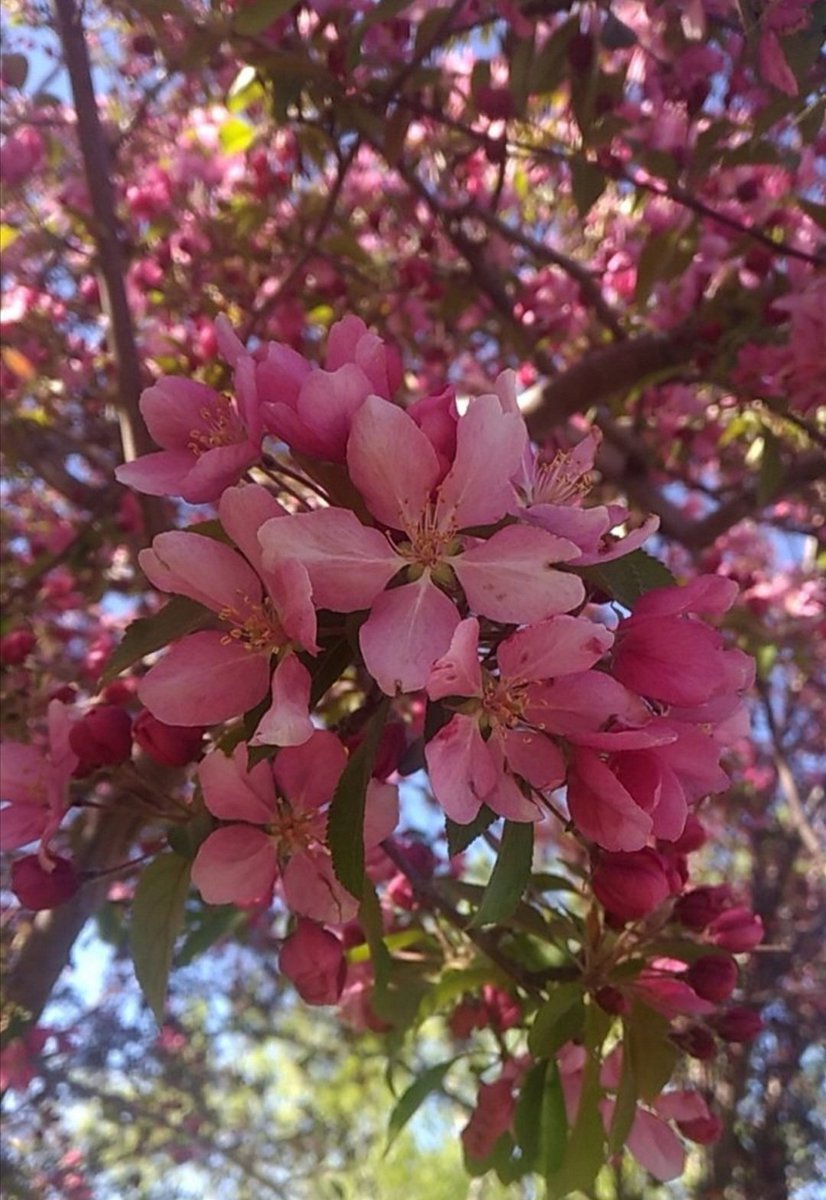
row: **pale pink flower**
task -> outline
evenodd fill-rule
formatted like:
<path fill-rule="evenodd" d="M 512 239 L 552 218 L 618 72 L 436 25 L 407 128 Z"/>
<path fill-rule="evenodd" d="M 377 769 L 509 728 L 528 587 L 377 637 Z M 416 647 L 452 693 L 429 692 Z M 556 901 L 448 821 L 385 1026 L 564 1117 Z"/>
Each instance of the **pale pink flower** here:
<path fill-rule="evenodd" d="M 336 879 L 325 840 L 328 805 L 347 760 L 346 751 L 333 732 L 316 730 L 304 744 L 281 750 L 274 761 L 247 768 L 247 746 L 240 744 L 229 758 L 217 750 L 206 757 L 197 769 L 208 811 L 227 824 L 214 831 L 199 848 L 191 876 L 207 903 L 248 904 L 267 898 L 279 877 L 286 903 L 296 913 L 322 923 L 339 924 L 355 917 L 359 904 Z M 367 793 L 364 828 L 365 850 L 375 846 L 392 833 L 398 818 L 397 788 L 371 780 Z"/>
<path fill-rule="evenodd" d="M 542 530 L 510 525 L 481 542 L 462 533 L 498 522 L 513 504 L 511 481 L 527 436 L 521 417 L 503 413 L 497 396 L 478 397 L 458 423 L 455 460 L 444 479 L 437 454 L 428 438 L 406 412 L 372 395 L 354 416 L 346 455 L 350 475 L 375 520 L 400 535 L 386 535 L 361 523 L 352 511 L 330 508 L 267 523 L 260 532 L 265 564 L 272 565 L 285 558 L 298 560 L 308 571 L 316 606 L 342 612 L 372 609 L 359 635 L 366 667 L 387 694 L 423 688 L 431 664 L 446 651 L 460 616 L 454 601 L 443 591 L 460 585 L 471 609 L 495 621 L 518 624 L 540 620 L 575 607 L 585 596 L 580 579 L 553 569 L 553 564 L 577 556 L 574 544 Z M 387 590 L 387 584 L 403 571 L 403 585 Z"/>
<path fill-rule="evenodd" d="M 217 614 L 224 628 L 193 633 L 176 642 L 140 682 L 139 695 L 146 708 L 162 722 L 184 726 L 211 725 L 250 710 L 263 699 L 270 687 L 270 665 L 273 654 L 283 654 L 291 643 L 315 652 L 315 620 L 306 573 L 296 562 L 282 562 L 265 570 L 256 533 L 265 520 L 287 519 L 284 511 L 262 486 L 250 485 L 226 489 L 218 508 L 223 527 L 243 553 L 215 539 L 194 532 L 174 531 L 157 535 L 151 548 L 140 553 L 141 567 L 157 588 L 190 597 Z M 264 716 L 255 740 L 287 745 L 305 740 L 312 730 L 307 711 L 310 679 L 306 670 L 293 656 L 281 660 L 272 683 L 274 703 L 278 692 L 279 709 Z"/>

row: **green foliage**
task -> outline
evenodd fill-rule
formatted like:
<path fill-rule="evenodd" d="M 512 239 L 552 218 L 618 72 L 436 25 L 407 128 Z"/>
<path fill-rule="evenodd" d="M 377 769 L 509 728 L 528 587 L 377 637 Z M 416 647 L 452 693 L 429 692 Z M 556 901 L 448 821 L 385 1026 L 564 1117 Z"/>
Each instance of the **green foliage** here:
<path fill-rule="evenodd" d="M 329 810 L 327 830 L 328 842 L 336 876 L 343 886 L 357 899 L 361 899 L 364 887 L 364 840 L 363 835 L 366 792 L 372 776 L 372 770 L 389 707 L 389 699 L 384 697 L 368 722 L 363 739 L 349 759 L 336 788 Z"/>
<path fill-rule="evenodd" d="M 496 862 L 480 905 L 471 922 L 471 928 L 505 921 L 514 913 L 529 881 L 532 863 L 534 830 L 532 823 L 506 821 Z"/>
<path fill-rule="evenodd" d="M 673 585 L 676 581 L 667 567 L 642 549 L 638 549 L 620 558 L 597 565 L 580 568 L 578 572 L 586 582 L 591 583 L 628 609 L 633 609 L 634 603 L 648 592 L 657 588 Z"/>
<path fill-rule="evenodd" d="M 140 878 L 133 902 L 130 939 L 136 976 L 146 999 L 159 1024 L 163 1021 L 166 994 L 175 941 L 183 923 L 184 907 L 189 886 L 191 862 L 175 852 L 161 855 L 145 868 Z"/>

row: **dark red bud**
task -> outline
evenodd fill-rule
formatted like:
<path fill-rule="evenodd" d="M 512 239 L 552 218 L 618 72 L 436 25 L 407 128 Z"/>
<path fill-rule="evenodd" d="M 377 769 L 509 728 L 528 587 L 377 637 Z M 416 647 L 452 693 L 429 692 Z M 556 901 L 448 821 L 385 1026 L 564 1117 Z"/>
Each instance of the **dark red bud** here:
<path fill-rule="evenodd" d="M 17 629 L 10 632 L 0 639 L 0 662 L 4 665 L 18 665 L 22 664 L 30 652 L 34 649 L 37 640 L 33 632 L 27 629 Z"/>
<path fill-rule="evenodd" d="M 93 709 L 71 727 L 69 734 L 70 747 L 80 760 L 75 772 L 76 777 L 81 777 L 100 767 L 117 765 L 130 759 L 132 744 L 132 726 L 131 719 L 124 709 L 113 705 L 103 705 Z"/>
<path fill-rule="evenodd" d="M 328 1005 L 336 1003 L 342 993 L 346 976 L 346 961 L 342 941 L 332 933 L 313 921 L 300 918 L 295 932 L 286 939 L 281 948 L 279 959 L 281 971 L 289 978 L 304 1001 L 312 1005 Z"/>
<path fill-rule="evenodd" d="M 763 1022 L 759 1014 L 753 1010 L 742 1007 L 735 1007 L 709 1021 L 723 1040 L 734 1043 L 743 1043 L 751 1041 L 758 1036 L 764 1027 Z"/>
<path fill-rule="evenodd" d="M 706 955 L 696 960 L 685 973 L 684 979 L 701 998 L 716 1003 L 720 1003 L 728 999 L 736 986 L 738 975 L 737 965 L 731 957 L 719 955 Z"/>
<path fill-rule="evenodd" d="M 723 1123 L 717 1116 L 710 1114 L 706 1117 L 699 1117 L 691 1120 L 677 1121 L 677 1127 L 687 1139 L 701 1145 L 708 1145 L 718 1141 L 723 1131 Z"/>
<path fill-rule="evenodd" d="M 28 855 L 18 859 L 12 864 L 11 873 L 12 891 L 23 906 L 34 911 L 54 908 L 70 900 L 79 889 L 80 883 L 72 863 L 63 857 L 53 856 L 50 863 L 51 870 L 45 869 L 37 855 Z"/>
<path fill-rule="evenodd" d="M 708 1061 L 717 1056 L 717 1044 L 712 1034 L 702 1026 L 694 1025 L 682 1032 L 671 1034 L 671 1040 L 688 1055 L 702 1061 Z"/>
<path fill-rule="evenodd" d="M 156 718 L 147 710 L 143 710 L 136 719 L 133 732 L 135 741 L 154 760 L 165 765 L 175 767 L 183 766 L 198 759 L 202 745 L 203 730 L 198 727 L 183 727 L 167 725 Z"/>
<path fill-rule="evenodd" d="M 618 988 L 609 985 L 601 988 L 595 993 L 595 998 L 600 1007 L 606 1012 L 613 1015 L 624 1015 L 630 1012 L 631 1006 L 629 1001 Z"/>

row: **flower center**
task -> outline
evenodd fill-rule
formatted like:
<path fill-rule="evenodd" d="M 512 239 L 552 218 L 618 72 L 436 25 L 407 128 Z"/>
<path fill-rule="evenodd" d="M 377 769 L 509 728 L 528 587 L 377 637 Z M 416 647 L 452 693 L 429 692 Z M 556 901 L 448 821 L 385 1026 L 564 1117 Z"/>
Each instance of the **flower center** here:
<path fill-rule="evenodd" d="M 294 809 L 286 802 L 279 802 L 275 820 L 265 828 L 276 843 L 279 856 L 287 858 L 310 847 L 314 843 L 323 841 L 325 820 L 324 815 L 317 810 L 299 811 Z"/>
<path fill-rule="evenodd" d="M 225 396 L 219 396 L 213 406 L 201 409 L 199 415 L 203 424 L 198 428 L 190 430 L 187 448 L 197 457 L 215 448 L 236 444 L 239 440 L 239 430 L 231 399 Z"/>
<path fill-rule="evenodd" d="M 563 504 L 577 501 L 590 490 L 593 482 L 588 472 L 583 472 L 574 460 L 573 454 L 558 450 L 551 462 L 542 464 L 536 471 L 532 499 L 534 503 L 544 503 Z"/>
<path fill-rule="evenodd" d="M 483 683 L 483 693 L 481 701 L 481 707 L 492 729 L 509 729 L 515 727 L 522 719 L 527 701 L 527 685 L 525 684 L 488 678 Z"/>
<path fill-rule="evenodd" d="M 426 568 L 435 568 L 447 557 L 449 545 L 455 536 L 456 530 L 452 527 L 441 527 L 432 502 L 424 510 L 415 526 L 407 530 L 409 540 L 395 548 L 405 558 Z"/>
<path fill-rule="evenodd" d="M 240 642 L 252 653 L 273 653 L 281 647 L 287 639 L 274 611 L 271 601 L 267 598 L 262 602 L 253 602 L 247 595 L 242 600 L 242 608 L 225 607 L 219 613 L 219 618 L 232 627 L 222 639 L 222 644 L 228 644 L 232 641 Z"/>

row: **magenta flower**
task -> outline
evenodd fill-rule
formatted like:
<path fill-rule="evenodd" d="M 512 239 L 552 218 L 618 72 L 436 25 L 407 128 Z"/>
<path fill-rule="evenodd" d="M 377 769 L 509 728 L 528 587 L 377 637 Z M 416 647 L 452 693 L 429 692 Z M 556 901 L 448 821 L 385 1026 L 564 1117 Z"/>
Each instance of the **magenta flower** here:
<path fill-rule="evenodd" d="M 287 905 L 296 913 L 322 923 L 339 924 L 355 917 L 359 904 L 336 879 L 326 844 L 326 809 L 347 760 L 347 752 L 333 732 L 315 730 L 306 743 L 280 751 L 273 764 L 264 761 L 247 770 L 247 746 L 238 745 L 230 758 L 215 750 L 197 768 L 206 806 L 219 819 L 230 823 L 214 831 L 201 846 L 194 862 L 192 878 L 207 903 L 248 904 L 267 897 L 279 877 Z M 398 820 L 398 800 L 396 787 L 374 781 L 368 786 L 364 831 L 365 850 L 370 850 L 391 834 Z"/>
<path fill-rule="evenodd" d="M 0 799 L 9 803 L 2 810 L 0 825 L 0 850 L 16 849 L 40 839 L 44 850 L 57 830 L 68 807 L 70 781 L 79 761 L 69 744 L 70 721 L 66 707 L 60 700 L 52 700 L 48 709 L 48 748 L 13 742 L 0 743 Z M 49 860 L 40 858 L 47 870 Z"/>
<path fill-rule="evenodd" d="M 372 610 L 360 633 L 361 650 L 368 670 L 388 695 L 424 687 L 431 664 L 446 651 L 461 616 L 451 596 L 460 585 L 471 609 L 495 621 L 518 624 L 537 621 L 575 607 L 585 596 L 580 579 L 555 570 L 553 564 L 577 556 L 574 544 L 543 531 L 511 524 L 481 542 L 461 532 L 498 522 L 513 504 L 512 477 L 521 456 L 527 433 L 520 417 L 503 413 L 497 396 L 479 397 L 458 423 L 455 459 L 444 479 L 436 450 L 414 420 L 399 408 L 372 395 L 354 416 L 347 449 L 348 471 L 374 519 L 396 533 L 389 535 L 361 524 L 353 512 L 332 507 L 268 523 L 259 531 L 267 567 L 286 559 L 299 561 L 308 571 L 316 606 L 340 612 Z M 393 577 L 404 573 L 402 585 L 385 591 Z"/>
<path fill-rule="evenodd" d="M 564 781 L 566 769 L 560 749 L 530 716 L 540 702 L 537 686 L 552 672 L 561 676 L 586 671 L 604 655 L 614 639 L 609 631 L 587 620 L 560 615 L 517 631 L 498 646 L 498 676 L 480 666 L 478 654 L 479 624 L 475 617 L 462 621 L 456 628 L 448 652 L 433 665 L 426 687 L 431 700 L 461 696 L 471 699 L 427 744 L 425 753 L 434 793 L 449 817 L 464 824 L 472 820 L 484 802 L 501 816 L 520 821 L 541 819 L 541 809 L 523 794 L 518 777 L 541 791 L 557 787 Z"/>
<path fill-rule="evenodd" d="M 248 485 L 225 490 L 218 509 L 225 530 L 244 554 L 219 541 L 194 532 L 176 531 L 159 534 L 139 558 L 144 572 L 157 588 L 190 597 L 215 612 L 225 628 L 194 633 L 178 641 L 141 681 L 138 694 L 146 707 L 159 720 L 177 726 L 208 726 L 248 711 L 262 700 L 270 688 L 271 658 L 294 642 L 315 652 L 315 620 L 306 573 L 297 563 L 284 562 L 267 571 L 263 566 L 256 531 L 264 521 L 287 518 L 285 512 L 262 486 Z M 264 716 L 253 741 L 284 745 L 298 744 L 312 733 L 307 710 L 310 683 L 307 671 L 294 656 L 283 657 L 273 677 L 273 708 Z"/>
<path fill-rule="evenodd" d="M 234 400 L 201 383 L 180 377 L 161 377 L 156 384 L 143 392 L 140 399 L 141 412 L 151 436 L 163 449 L 118 467 L 115 473 L 119 482 L 146 494 L 164 496 L 179 496 L 189 503 L 196 504 L 217 501 L 224 489 L 238 482 L 246 469 L 260 458 L 261 429 L 256 410 L 255 388 L 248 367 L 243 367 L 235 374 L 239 400 Z"/>

